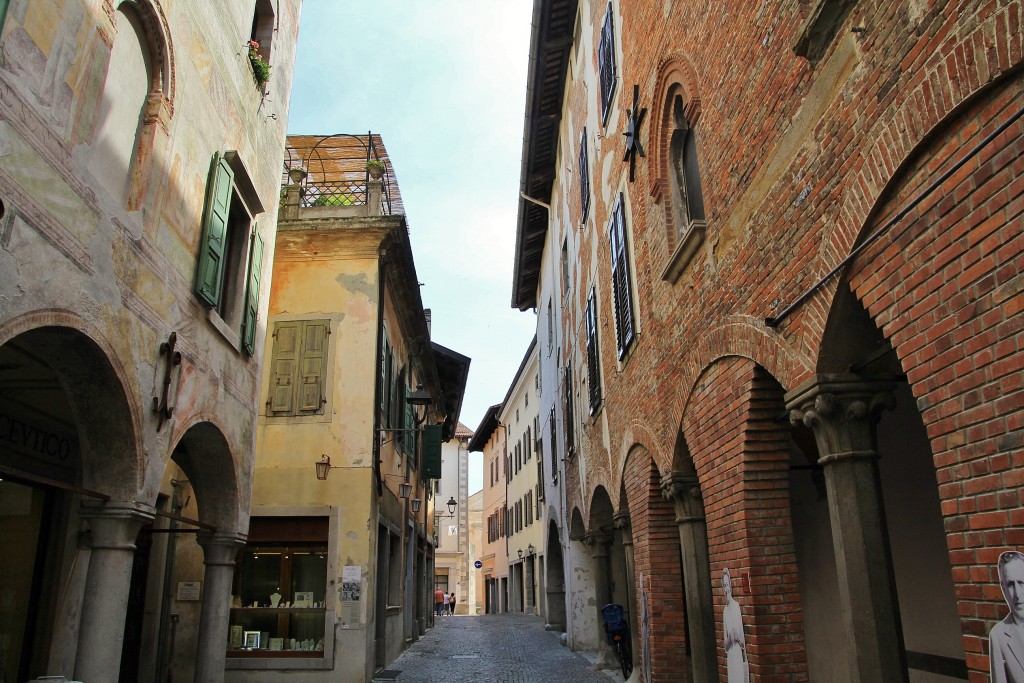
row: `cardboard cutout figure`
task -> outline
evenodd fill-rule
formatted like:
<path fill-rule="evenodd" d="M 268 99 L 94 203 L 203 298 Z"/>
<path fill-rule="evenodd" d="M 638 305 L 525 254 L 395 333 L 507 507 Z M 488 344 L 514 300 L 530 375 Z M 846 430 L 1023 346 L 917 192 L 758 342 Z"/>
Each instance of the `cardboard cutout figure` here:
<path fill-rule="evenodd" d="M 730 571 L 726 568 L 723 572 L 723 587 L 725 592 L 726 602 L 723 612 L 723 629 L 727 668 L 727 683 L 749 683 L 749 670 L 742 619 L 742 613 L 739 605 L 733 597 Z"/>
<path fill-rule="evenodd" d="M 1003 596 L 1009 608 L 1009 614 L 992 628 L 989 635 L 990 655 L 990 673 L 992 683 L 1024 683 L 1024 554 L 1018 551 L 1008 551 L 1001 554 L 998 560 L 998 575 Z"/>

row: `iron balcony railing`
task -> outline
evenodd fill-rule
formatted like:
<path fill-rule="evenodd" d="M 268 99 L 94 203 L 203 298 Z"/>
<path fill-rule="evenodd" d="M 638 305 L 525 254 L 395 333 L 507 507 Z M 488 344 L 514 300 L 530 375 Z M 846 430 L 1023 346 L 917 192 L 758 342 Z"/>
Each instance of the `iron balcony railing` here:
<path fill-rule="evenodd" d="M 386 216 L 398 212 L 397 187 L 385 149 L 379 135 L 369 132 L 365 135 L 337 134 L 325 136 L 288 135 L 282 182 L 283 187 L 296 183 L 300 185 L 300 206 L 305 208 L 327 206 L 334 207 L 366 205 L 369 199 L 369 182 L 371 178 L 371 166 L 380 163 L 383 169 L 380 213 Z"/>

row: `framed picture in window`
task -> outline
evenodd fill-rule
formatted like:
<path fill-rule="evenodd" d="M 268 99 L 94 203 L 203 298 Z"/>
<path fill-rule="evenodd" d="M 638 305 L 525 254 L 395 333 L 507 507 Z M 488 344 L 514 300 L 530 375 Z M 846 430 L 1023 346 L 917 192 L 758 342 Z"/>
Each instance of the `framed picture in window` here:
<path fill-rule="evenodd" d="M 244 631 L 243 638 L 243 649 L 259 649 L 261 632 L 259 631 Z"/>
<path fill-rule="evenodd" d="M 303 608 L 308 608 L 313 606 L 313 597 L 314 593 L 311 591 L 305 592 L 295 591 L 295 600 L 293 604 L 294 607 Z"/>

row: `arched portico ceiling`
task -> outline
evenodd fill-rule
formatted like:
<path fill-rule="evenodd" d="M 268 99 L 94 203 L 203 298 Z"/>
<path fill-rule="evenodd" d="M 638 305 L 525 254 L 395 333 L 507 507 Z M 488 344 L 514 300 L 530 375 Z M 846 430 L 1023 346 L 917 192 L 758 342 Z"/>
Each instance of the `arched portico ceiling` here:
<path fill-rule="evenodd" d="M 196 495 L 200 522 L 214 526 L 219 531 L 238 531 L 241 513 L 239 506 L 240 496 L 234 461 L 227 441 L 220 429 L 213 422 L 203 421 L 192 425 L 184 432 L 173 451 L 171 458 L 186 474 Z"/>
<path fill-rule="evenodd" d="M 138 427 L 137 402 L 129 399 L 114 353 L 78 329 L 56 325 L 31 327 L 31 320 L 15 321 L 14 327 L 30 328 L 16 335 L 0 347 L 0 383 L 6 400 L 33 407 L 44 413 L 56 406 L 66 405 L 71 414 L 55 416 L 72 424 L 78 438 L 78 451 L 81 459 L 80 482 L 82 487 L 122 501 L 138 499 L 141 477 L 141 446 Z M 53 378 L 41 383 L 33 377 Z"/>
<path fill-rule="evenodd" d="M 881 374 L 895 376 L 902 374 L 899 361 L 891 345 L 844 281 L 838 287 L 830 309 L 823 336 L 816 368 L 818 373 L 860 373 L 868 371 L 875 375 Z"/>
<path fill-rule="evenodd" d="M 586 533 L 586 526 L 583 520 L 582 513 L 578 507 L 574 507 L 570 520 L 570 530 L 569 539 L 575 541 L 581 541 Z"/>
<path fill-rule="evenodd" d="M 609 495 L 604 486 L 598 486 L 594 491 L 591 501 L 590 508 L 590 516 L 588 528 L 588 532 L 596 532 L 604 530 L 611 530 L 613 527 L 613 521 L 614 509 Z"/>

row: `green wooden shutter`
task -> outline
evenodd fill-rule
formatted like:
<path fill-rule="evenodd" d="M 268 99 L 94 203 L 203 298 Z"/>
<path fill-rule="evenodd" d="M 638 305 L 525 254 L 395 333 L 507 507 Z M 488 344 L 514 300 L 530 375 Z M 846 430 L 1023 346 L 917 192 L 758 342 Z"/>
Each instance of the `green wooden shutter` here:
<path fill-rule="evenodd" d="M 2 34 L 4 23 L 5 16 L 8 8 L 9 0 L 0 0 L 0 34 Z"/>
<path fill-rule="evenodd" d="M 328 334 L 327 321 L 310 321 L 305 323 L 300 357 L 299 398 L 298 412 L 315 413 L 321 411 L 324 401 L 324 378 L 326 366 L 326 341 Z"/>
<path fill-rule="evenodd" d="M 205 305 L 216 308 L 219 304 L 222 291 L 229 213 L 233 188 L 234 173 L 225 159 L 218 153 L 214 158 L 208 183 L 198 266 L 195 287 L 196 294 Z"/>
<path fill-rule="evenodd" d="M 302 322 L 278 322 L 275 327 L 273 352 L 271 360 L 271 380 L 269 413 L 274 414 L 290 414 L 294 411 L 295 382 L 298 366 L 299 345 L 302 326 Z"/>
<path fill-rule="evenodd" d="M 422 478 L 441 479 L 441 425 L 425 425 L 422 431 L 422 444 L 423 460 L 421 474 Z"/>
<path fill-rule="evenodd" d="M 250 249 L 242 334 L 244 351 L 250 356 L 254 355 L 258 314 L 259 296 L 262 268 L 264 244 L 257 228 L 254 226 Z"/>
<path fill-rule="evenodd" d="M 416 441 L 415 434 L 411 431 L 403 431 L 403 450 L 406 455 L 413 455 Z M 403 406 L 404 409 L 402 427 L 405 430 L 410 430 L 414 429 L 413 406 L 405 402 Z"/>

